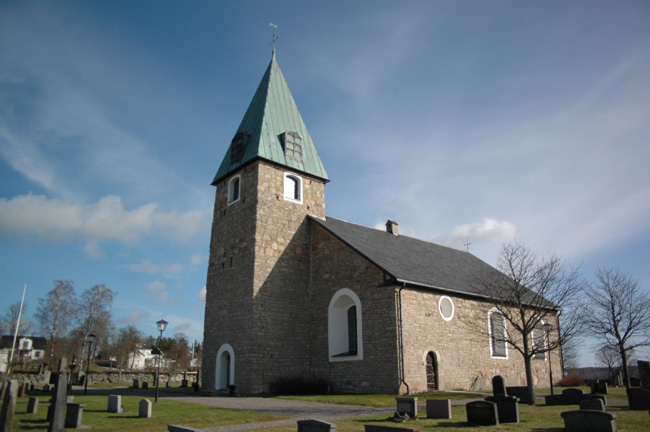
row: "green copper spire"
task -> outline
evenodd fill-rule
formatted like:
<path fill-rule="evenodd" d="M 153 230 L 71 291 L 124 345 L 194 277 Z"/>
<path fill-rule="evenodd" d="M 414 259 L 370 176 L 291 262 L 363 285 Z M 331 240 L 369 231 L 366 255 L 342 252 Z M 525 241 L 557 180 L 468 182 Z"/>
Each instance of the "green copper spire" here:
<path fill-rule="evenodd" d="M 278 64 L 274 52 L 271 61 L 263 77 L 212 183 L 214 185 L 229 174 L 257 158 L 268 160 L 296 171 L 329 181 L 328 176 Z"/>

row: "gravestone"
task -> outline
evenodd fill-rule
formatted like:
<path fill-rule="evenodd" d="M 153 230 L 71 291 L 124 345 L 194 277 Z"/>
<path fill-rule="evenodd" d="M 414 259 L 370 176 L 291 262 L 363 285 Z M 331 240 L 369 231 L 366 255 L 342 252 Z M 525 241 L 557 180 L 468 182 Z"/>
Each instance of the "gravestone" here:
<path fill-rule="evenodd" d="M 316 419 L 310 419 L 308 420 L 301 420 L 297 421 L 297 432 L 331 432 L 336 431 L 336 424 Z"/>
<path fill-rule="evenodd" d="M 492 378 L 493 394 L 495 396 L 506 396 L 507 394 L 504 380 L 502 376 L 498 375 L 497 375 Z"/>
<path fill-rule="evenodd" d="M 24 382 L 20 385 L 18 392 L 18 397 L 21 398 L 25 397 L 27 388 L 27 384 L 28 383 Z"/>
<path fill-rule="evenodd" d="M 449 399 L 430 399 L 426 401 L 426 408 L 427 418 L 432 419 L 452 419 L 451 400 Z"/>
<path fill-rule="evenodd" d="M 139 388 L 140 386 L 140 384 L 138 379 L 133 379 L 133 383 L 132 387 L 135 388 Z"/>
<path fill-rule="evenodd" d="M 519 414 L 518 398 L 513 396 L 508 396 L 506 390 L 504 381 L 501 376 L 497 375 L 492 379 L 493 387 L 493 395 L 484 399 L 497 405 L 498 417 L 500 423 L 519 423 L 520 419 Z"/>
<path fill-rule="evenodd" d="M 588 398 L 590 399 L 585 399 L 581 401 L 579 406 L 581 411 L 582 410 L 594 410 L 605 411 L 605 406 L 602 400 L 601 399 L 593 398 Z"/>
<path fill-rule="evenodd" d="M 168 425 L 168 432 L 203 432 L 203 430 L 201 429 L 197 429 L 189 427 L 182 426 L 176 425 Z"/>
<path fill-rule="evenodd" d="M 30 391 L 34 391 L 35 390 L 35 386 L 34 383 L 30 383 L 29 388 Z"/>
<path fill-rule="evenodd" d="M 418 398 L 396 398 L 397 406 L 396 411 L 401 414 L 407 414 L 411 418 L 417 418 L 417 407 L 418 409 L 417 402 Z"/>
<path fill-rule="evenodd" d="M 589 394 L 584 394 L 584 391 L 581 389 L 571 388 L 563 390 L 562 394 L 556 395 L 551 395 L 545 396 L 546 405 L 550 406 L 561 405 L 579 405 L 582 400 L 593 398 L 601 399 L 606 406 L 607 402 L 605 395 Z"/>
<path fill-rule="evenodd" d="M 39 400 L 37 397 L 30 397 L 28 403 L 26 412 L 29 414 L 37 414 L 38 410 Z"/>
<path fill-rule="evenodd" d="M 82 424 L 83 409 L 85 406 L 84 404 L 74 403 L 68 403 L 66 412 L 65 421 L 65 428 L 84 428 Z"/>
<path fill-rule="evenodd" d="M 107 411 L 113 413 L 121 413 L 123 412 L 123 408 L 121 402 L 121 396 L 119 395 L 109 395 L 108 398 Z"/>
<path fill-rule="evenodd" d="M 599 381 L 590 385 L 591 389 L 591 393 L 606 394 L 608 394 L 608 386 L 607 382 L 603 381 L 602 383 L 599 379 Z"/>
<path fill-rule="evenodd" d="M 145 382 L 142 382 L 142 388 L 144 389 L 148 389 L 149 383 L 147 381 L 143 381 Z"/>
<path fill-rule="evenodd" d="M 646 410 L 650 409 L 650 391 L 642 388 L 627 388 L 627 394 L 629 406 L 631 410 Z"/>
<path fill-rule="evenodd" d="M 499 418 L 496 404 L 488 401 L 474 401 L 466 404 L 467 421 L 472 424 L 485 425 L 499 425 Z"/>
<path fill-rule="evenodd" d="M 640 377 L 641 384 L 641 388 L 648 390 L 650 390 L 650 362 L 646 361 L 637 361 L 638 369 Z"/>
<path fill-rule="evenodd" d="M 66 364 L 67 362 L 65 357 L 62 357 L 59 362 L 57 381 L 54 389 L 54 393 L 50 407 L 48 410 L 48 419 L 49 423 L 48 432 L 63 432 L 66 418 L 67 381 Z"/>
<path fill-rule="evenodd" d="M 146 399 L 142 399 L 139 403 L 139 417 L 142 418 L 151 418 L 152 414 L 152 404 L 150 400 Z"/>
<path fill-rule="evenodd" d="M 507 386 L 506 389 L 508 395 L 517 397 L 520 403 L 522 403 L 530 405 L 534 405 L 535 402 L 529 397 L 528 390 L 526 386 Z"/>
<path fill-rule="evenodd" d="M 18 382 L 15 380 L 9 380 L 3 384 L 1 409 L 0 410 L 0 430 L 5 431 L 13 431 L 13 425 L 16 401 L 18 390 Z"/>
<path fill-rule="evenodd" d="M 188 386 L 188 381 L 187 379 L 183 379 L 181 382 L 181 387 L 183 388 L 187 388 Z"/>
<path fill-rule="evenodd" d="M 617 432 L 616 421 L 617 415 L 615 414 L 604 411 L 592 410 L 573 410 L 575 411 L 562 412 L 561 415 L 564 420 L 565 430 L 573 432 Z"/>
<path fill-rule="evenodd" d="M 43 387 L 42 391 L 45 392 L 50 392 L 50 388 L 49 384 L 44 384 Z"/>

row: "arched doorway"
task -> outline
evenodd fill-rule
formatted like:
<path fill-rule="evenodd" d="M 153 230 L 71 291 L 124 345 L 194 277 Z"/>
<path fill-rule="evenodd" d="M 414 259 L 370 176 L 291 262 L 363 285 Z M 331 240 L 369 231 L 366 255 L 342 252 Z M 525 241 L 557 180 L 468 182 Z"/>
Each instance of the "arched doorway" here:
<path fill-rule="evenodd" d="M 436 356 L 434 352 L 428 352 L 426 358 L 426 369 L 427 387 L 427 391 L 433 391 L 439 389 L 438 380 L 438 368 Z"/>
<path fill-rule="evenodd" d="M 230 385 L 234 385 L 234 374 L 235 358 L 234 351 L 229 344 L 222 345 L 217 354 L 216 363 L 215 390 L 221 390 L 228 389 Z"/>

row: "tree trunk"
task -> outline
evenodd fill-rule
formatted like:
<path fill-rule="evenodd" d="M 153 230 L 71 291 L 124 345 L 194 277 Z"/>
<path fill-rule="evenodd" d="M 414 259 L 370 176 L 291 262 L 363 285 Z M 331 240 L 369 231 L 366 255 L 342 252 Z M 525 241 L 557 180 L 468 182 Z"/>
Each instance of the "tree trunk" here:
<path fill-rule="evenodd" d="M 531 365 L 532 356 L 529 355 L 524 357 L 525 369 L 526 378 L 527 384 L 527 394 L 529 401 L 531 401 L 530 405 L 535 405 L 535 392 L 532 371 L 532 363 Z"/>
<path fill-rule="evenodd" d="M 627 354 L 625 349 L 623 347 L 619 346 L 620 353 L 621 355 L 623 374 L 624 385 L 626 389 L 629 389 L 631 386 L 629 375 L 628 364 Z"/>

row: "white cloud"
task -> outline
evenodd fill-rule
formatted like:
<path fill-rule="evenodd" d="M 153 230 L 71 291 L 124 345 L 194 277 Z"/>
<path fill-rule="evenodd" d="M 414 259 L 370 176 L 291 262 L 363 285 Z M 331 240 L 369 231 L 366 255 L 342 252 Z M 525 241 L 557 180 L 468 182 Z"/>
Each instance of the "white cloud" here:
<path fill-rule="evenodd" d="M 165 267 L 162 267 L 148 260 L 142 260 L 139 264 L 135 264 L 131 265 L 130 270 L 134 272 L 146 273 L 151 274 L 173 274 L 181 271 L 186 267 L 181 264 L 171 264 Z"/>
<path fill-rule="evenodd" d="M 194 210 L 184 213 L 159 211 L 157 203 L 148 203 L 132 210 L 125 209 L 120 197 L 111 195 L 102 198 L 94 204 L 82 205 L 59 199 L 49 199 L 45 196 L 28 194 L 15 197 L 11 199 L 0 199 L 0 233 L 4 234 L 34 236 L 44 241 L 57 242 L 68 242 L 78 239 L 86 242 L 85 251 L 92 256 L 102 255 L 98 244 L 103 241 L 116 241 L 127 244 L 138 242 L 145 235 L 157 235 L 176 240 L 191 240 L 201 233 L 207 232 L 210 210 Z M 172 273 L 180 270 L 179 265 L 173 265 L 163 269 L 158 268 Z M 143 262 L 139 271 L 146 271 L 147 265 Z M 149 265 L 147 270 L 151 271 L 153 267 Z"/>
<path fill-rule="evenodd" d="M 150 312 L 136 309 L 131 312 L 130 316 L 118 318 L 116 321 L 117 324 L 127 324 L 136 325 L 140 323 L 144 319 L 150 317 Z"/>
<path fill-rule="evenodd" d="M 167 285 L 164 283 L 158 280 L 156 280 L 146 285 L 146 289 L 153 293 L 158 293 L 162 291 L 166 290 Z"/>
<path fill-rule="evenodd" d="M 440 243 L 448 245 L 456 245 L 460 242 L 464 242 L 469 241 L 473 243 L 502 243 L 506 241 L 514 239 L 517 231 L 517 226 L 510 222 L 497 220 L 489 218 L 481 222 L 455 226 L 450 232 L 438 235 L 434 237 L 434 241 Z"/>
<path fill-rule="evenodd" d="M 201 302 L 205 302 L 206 298 L 207 290 L 206 286 L 203 286 L 200 291 L 197 297 L 197 300 Z"/>

